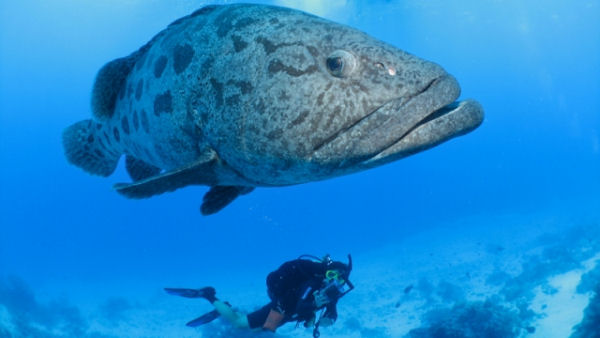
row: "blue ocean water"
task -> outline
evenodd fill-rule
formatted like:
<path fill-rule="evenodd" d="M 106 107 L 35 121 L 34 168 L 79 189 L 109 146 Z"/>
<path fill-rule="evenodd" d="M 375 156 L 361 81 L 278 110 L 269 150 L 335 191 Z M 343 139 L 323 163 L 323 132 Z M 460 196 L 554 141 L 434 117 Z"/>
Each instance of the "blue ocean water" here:
<path fill-rule="evenodd" d="M 545 337 L 588 337 L 573 327 L 582 321 L 600 327 L 598 303 L 600 245 L 600 19 L 600 1 L 370 1 L 348 0 L 318 1 L 255 1 L 301 9 L 351 26 L 413 54 L 439 64 L 460 81 L 463 97 L 479 100 L 486 111 L 484 124 L 473 132 L 432 149 L 381 167 L 336 179 L 282 188 L 256 189 L 215 215 L 204 217 L 198 211 L 206 187 L 191 187 L 144 200 L 126 200 L 111 189 L 113 183 L 129 181 L 122 162 L 111 178 L 93 177 L 66 162 L 61 143 L 62 129 L 90 116 L 90 91 L 96 72 L 106 62 L 133 52 L 171 22 L 209 3 L 226 4 L 230 1 L 21 1 L 0 2 L 0 319 L 0 337 L 40 336 L 45 337 L 164 337 L 234 335 L 221 321 L 201 329 L 185 328 L 184 323 L 207 310 L 209 306 L 163 295 L 162 286 L 213 286 L 246 311 L 267 302 L 263 277 L 284 261 L 306 253 L 344 259 L 348 252 L 355 256 L 354 282 L 358 287 L 339 304 L 339 322 L 322 336 L 426 337 L 438 328 L 467 337 L 517 337 L 521 335 Z M 492 329 L 486 330 L 457 320 L 443 310 L 478 312 Z M 311 336 L 290 324 L 281 336 Z"/>

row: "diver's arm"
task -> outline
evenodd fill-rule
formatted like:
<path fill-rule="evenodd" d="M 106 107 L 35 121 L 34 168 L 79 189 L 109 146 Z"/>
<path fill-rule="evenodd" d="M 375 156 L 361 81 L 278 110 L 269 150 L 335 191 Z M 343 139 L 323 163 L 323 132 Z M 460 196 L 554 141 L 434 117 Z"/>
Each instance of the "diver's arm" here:
<path fill-rule="evenodd" d="M 315 300 L 313 295 L 314 291 L 313 287 L 307 284 L 303 289 L 300 297 L 297 302 L 295 312 L 300 320 L 308 320 L 314 317 L 314 313 L 318 307 L 315 304 Z"/>
<path fill-rule="evenodd" d="M 333 324 L 337 319 L 337 301 L 334 301 L 326 306 L 326 308 L 325 312 L 323 316 L 320 320 L 320 326 L 329 326 Z"/>

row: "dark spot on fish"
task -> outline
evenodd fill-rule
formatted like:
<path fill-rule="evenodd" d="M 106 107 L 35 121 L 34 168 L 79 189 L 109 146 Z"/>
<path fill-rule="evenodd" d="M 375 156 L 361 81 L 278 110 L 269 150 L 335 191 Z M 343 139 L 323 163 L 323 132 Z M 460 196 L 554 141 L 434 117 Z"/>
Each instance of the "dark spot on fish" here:
<path fill-rule="evenodd" d="M 260 129 L 256 126 L 253 124 L 251 124 L 246 126 L 246 131 L 250 132 L 248 133 L 258 134 L 260 133 Z"/>
<path fill-rule="evenodd" d="M 247 94 L 251 93 L 254 88 L 253 87 L 251 83 L 246 81 L 238 81 L 230 80 L 226 83 L 231 84 L 232 84 L 238 87 L 240 90 L 242 94 Z"/>
<path fill-rule="evenodd" d="M 262 114 L 266 112 L 266 105 L 263 99 L 261 98 L 258 103 L 258 104 L 255 105 L 255 109 L 258 113 L 262 115 Z"/>
<path fill-rule="evenodd" d="M 238 94 L 227 97 L 225 101 L 228 106 L 239 106 L 240 102 L 240 95 L 236 95 Z"/>
<path fill-rule="evenodd" d="M 133 87 L 131 83 L 132 82 L 129 82 L 127 88 L 127 95 L 130 99 L 133 94 Z"/>
<path fill-rule="evenodd" d="M 304 110 L 299 114 L 297 118 L 292 121 L 287 127 L 287 128 L 291 128 L 300 124 L 305 121 L 305 120 L 309 114 L 309 112 L 308 110 Z"/>
<path fill-rule="evenodd" d="M 239 14 L 234 10 L 226 10 L 214 20 L 215 26 L 218 26 L 217 33 L 218 37 L 223 37 L 229 33 L 233 28 L 239 30 L 252 24 L 258 20 L 250 17 L 243 17 L 238 20 Z"/>
<path fill-rule="evenodd" d="M 335 117 L 340 115 L 342 110 L 342 107 L 338 105 L 338 106 L 335 107 L 333 113 L 331 114 L 330 115 L 326 123 L 325 124 L 325 129 L 329 130 L 333 121 Z"/>
<path fill-rule="evenodd" d="M 103 134 L 106 141 L 108 145 L 111 145 L 111 141 L 109 136 L 107 132 L 105 130 Z"/>
<path fill-rule="evenodd" d="M 203 7 L 195 11 L 191 14 L 190 13 L 190 17 L 195 17 L 199 15 L 203 15 L 208 14 L 212 12 L 220 6 L 216 5 L 209 5 L 204 7 Z"/>
<path fill-rule="evenodd" d="M 106 150 L 107 148 L 102 139 L 103 138 L 99 138 L 98 141 L 99 146 L 104 149 Z"/>
<path fill-rule="evenodd" d="M 185 70 L 190 64 L 195 53 L 193 48 L 189 44 L 185 44 L 176 46 L 173 52 L 173 65 L 175 73 L 179 74 Z"/>
<path fill-rule="evenodd" d="M 114 137 L 118 143 L 120 140 L 120 135 L 118 130 L 119 129 L 115 127 L 113 130 Z"/>
<path fill-rule="evenodd" d="M 269 73 L 273 75 L 279 72 L 284 72 L 291 76 L 296 77 L 303 76 L 301 75 L 309 74 L 313 73 L 317 71 L 316 65 L 311 65 L 305 70 L 297 69 L 293 67 L 285 65 L 278 59 L 273 59 L 269 64 L 268 69 Z"/>
<path fill-rule="evenodd" d="M 279 101 L 284 102 L 284 101 L 288 101 L 290 98 L 286 90 L 281 90 L 278 97 Z"/>
<path fill-rule="evenodd" d="M 141 120 L 141 124 L 143 129 L 146 133 L 150 133 L 149 121 L 148 120 L 147 113 L 142 109 L 140 113 Z"/>
<path fill-rule="evenodd" d="M 97 157 L 102 158 L 104 158 L 105 157 L 103 153 L 98 149 L 94 149 L 94 153 L 95 153 Z"/>
<path fill-rule="evenodd" d="M 142 53 L 141 53 L 136 61 L 135 67 L 138 71 L 144 66 L 147 56 L 148 53 L 144 52 Z"/>
<path fill-rule="evenodd" d="M 322 94 L 321 92 L 317 98 L 317 104 L 318 106 L 322 106 L 323 105 L 323 101 L 325 93 L 326 92 L 322 92 Z"/>
<path fill-rule="evenodd" d="M 255 41 L 261 44 L 262 44 L 264 49 L 267 54 L 270 54 L 277 50 L 277 47 L 273 42 L 262 36 L 260 36 L 256 38 Z"/>
<path fill-rule="evenodd" d="M 90 134 L 87 139 L 88 144 L 89 143 L 92 143 L 94 140 L 94 135 L 92 134 Z"/>
<path fill-rule="evenodd" d="M 102 124 L 101 123 L 97 123 L 96 125 L 96 129 L 99 130 L 102 128 Z"/>
<path fill-rule="evenodd" d="M 320 55 L 319 51 L 316 47 L 312 46 L 306 46 L 306 47 L 309 52 L 314 58 L 318 58 Z"/>
<path fill-rule="evenodd" d="M 129 135 L 130 133 L 129 123 L 127 117 L 125 116 L 123 116 L 121 120 L 121 126 L 124 132 Z"/>
<path fill-rule="evenodd" d="M 202 63 L 200 71 L 201 71 L 200 77 L 203 78 L 208 77 L 210 72 L 210 69 L 212 66 L 214 59 L 209 57 Z"/>
<path fill-rule="evenodd" d="M 139 119 L 137 111 L 134 111 L 133 116 L 133 122 L 134 128 L 136 132 L 139 130 Z"/>
<path fill-rule="evenodd" d="M 209 115 L 207 111 L 202 111 L 204 112 L 200 113 L 200 118 L 203 124 L 207 124 L 206 123 L 208 120 Z"/>
<path fill-rule="evenodd" d="M 156 78 L 160 78 L 166 66 L 168 60 L 166 56 L 162 55 L 164 56 L 160 56 L 155 63 L 154 70 L 154 74 Z"/>
<path fill-rule="evenodd" d="M 139 100 L 141 97 L 143 90 L 143 79 L 140 79 L 138 82 L 136 89 L 135 96 L 136 100 L 140 101 Z"/>
<path fill-rule="evenodd" d="M 276 18 L 272 18 L 269 20 L 270 24 L 275 25 L 279 23 L 279 20 Z"/>
<path fill-rule="evenodd" d="M 125 92 L 126 92 L 124 87 L 122 87 L 119 91 L 119 99 L 122 100 L 123 100 L 125 96 Z"/>
<path fill-rule="evenodd" d="M 248 43 L 241 38 L 240 36 L 236 35 L 232 35 L 231 39 L 232 39 L 234 46 L 235 51 L 238 52 L 242 51 L 244 49 L 248 46 Z"/>
<path fill-rule="evenodd" d="M 154 114 L 157 116 L 162 113 L 172 113 L 173 109 L 172 104 L 172 98 L 170 90 L 168 90 L 164 93 L 156 96 L 154 102 Z"/>
<path fill-rule="evenodd" d="M 267 138 L 270 140 L 280 139 L 283 134 L 283 130 L 281 129 L 277 129 L 273 131 L 272 131 L 267 134 Z"/>
<path fill-rule="evenodd" d="M 360 90 L 360 92 L 367 94 L 369 94 L 369 88 L 365 86 L 359 82 L 357 83 L 356 84 Z"/>
<path fill-rule="evenodd" d="M 215 79 L 211 77 L 210 81 L 213 88 L 215 92 L 215 98 L 217 106 L 222 106 L 223 102 L 223 84 L 219 82 Z"/>

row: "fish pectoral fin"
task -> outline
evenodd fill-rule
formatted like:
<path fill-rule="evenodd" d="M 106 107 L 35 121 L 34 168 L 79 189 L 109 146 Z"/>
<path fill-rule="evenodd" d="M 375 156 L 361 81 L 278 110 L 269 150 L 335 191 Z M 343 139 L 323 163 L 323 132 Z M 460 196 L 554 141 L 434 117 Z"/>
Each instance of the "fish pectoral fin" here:
<path fill-rule="evenodd" d="M 112 187 L 119 193 L 129 198 L 137 198 L 135 199 L 145 198 L 171 191 L 190 185 L 208 185 L 213 186 L 218 182 L 213 168 L 215 161 L 208 162 L 196 162 L 190 165 L 131 183 L 117 183 Z"/>
<path fill-rule="evenodd" d="M 203 215 L 208 215 L 213 214 L 221 210 L 239 196 L 247 194 L 254 190 L 254 187 L 244 186 L 220 186 L 212 186 L 210 190 L 204 195 L 202 204 L 200 210 Z"/>

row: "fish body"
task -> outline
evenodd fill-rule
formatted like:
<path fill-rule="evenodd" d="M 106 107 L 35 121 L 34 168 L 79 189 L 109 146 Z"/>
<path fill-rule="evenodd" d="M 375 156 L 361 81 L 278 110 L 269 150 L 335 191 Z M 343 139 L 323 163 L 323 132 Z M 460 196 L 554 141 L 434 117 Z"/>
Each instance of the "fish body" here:
<path fill-rule="evenodd" d="M 137 51 L 126 57 L 110 61 L 98 72 L 92 94 L 93 119 L 79 122 L 64 130 L 63 139 L 67 160 L 93 174 L 108 176 L 113 172 L 120 157 L 125 153 L 127 169 L 134 183 L 116 185 L 116 190 L 128 197 L 143 198 L 195 184 L 212 186 L 205 196 L 202 211 L 207 214 L 216 212 L 240 195 L 250 192 L 254 187 L 291 185 L 326 179 L 375 167 L 427 149 L 476 128 L 483 121 L 483 108 L 473 100 L 454 102 L 461 92 L 457 81 L 437 64 L 421 59 L 354 29 L 300 11 L 279 7 L 250 4 L 237 4 L 205 7 L 174 22 Z"/>

